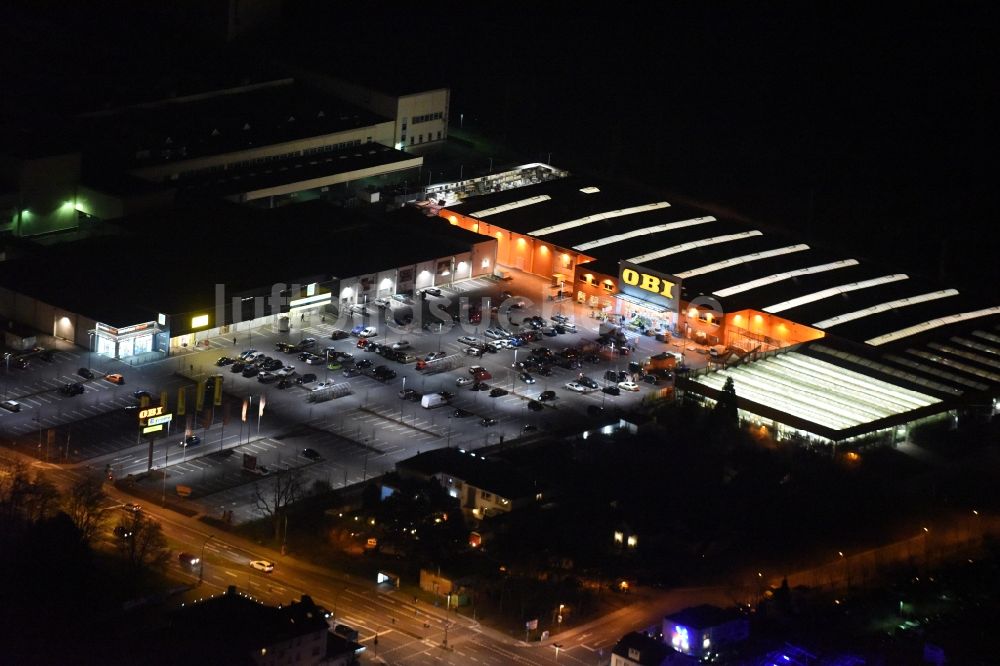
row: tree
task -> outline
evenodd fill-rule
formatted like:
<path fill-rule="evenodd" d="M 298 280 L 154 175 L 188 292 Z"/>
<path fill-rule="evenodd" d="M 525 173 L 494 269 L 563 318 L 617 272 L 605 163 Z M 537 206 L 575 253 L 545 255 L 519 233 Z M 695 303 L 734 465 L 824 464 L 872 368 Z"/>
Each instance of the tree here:
<path fill-rule="evenodd" d="M 257 509 L 272 519 L 274 527 L 274 537 L 276 541 L 280 540 L 282 523 L 288 506 L 298 500 L 302 491 L 300 474 L 298 470 L 289 470 L 273 477 L 262 491 L 260 484 L 255 484 L 254 491 L 255 505 Z"/>
<path fill-rule="evenodd" d="M 729 428 L 736 429 L 739 423 L 738 416 L 738 401 L 732 376 L 727 378 L 723 388 L 717 400 L 713 413 L 716 421 L 724 427 Z"/>
<path fill-rule="evenodd" d="M 80 532 L 83 541 L 89 543 L 101 528 L 106 515 L 101 506 L 106 498 L 101 481 L 90 478 L 84 478 L 73 484 L 65 500 L 64 509 Z"/>
<path fill-rule="evenodd" d="M 169 560 L 169 550 L 160 524 L 148 518 L 141 512 L 135 512 L 128 516 L 123 516 L 114 529 L 120 554 L 125 558 L 133 573 L 139 573 L 147 569 L 163 569 Z"/>

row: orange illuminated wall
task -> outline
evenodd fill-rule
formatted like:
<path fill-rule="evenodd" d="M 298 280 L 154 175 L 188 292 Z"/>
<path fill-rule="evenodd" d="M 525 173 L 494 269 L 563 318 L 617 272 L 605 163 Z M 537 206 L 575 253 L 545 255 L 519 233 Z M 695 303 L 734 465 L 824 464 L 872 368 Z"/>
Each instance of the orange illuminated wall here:
<path fill-rule="evenodd" d="M 815 340 L 825 336 L 824 331 L 800 324 L 778 316 L 753 310 L 744 310 L 738 312 L 725 314 L 725 324 L 727 331 L 731 334 L 737 334 L 741 331 L 745 331 L 757 336 L 763 336 L 780 343 L 780 347 Z"/>
<path fill-rule="evenodd" d="M 463 215 L 450 209 L 442 209 L 439 215 L 450 223 L 468 230 L 495 238 L 497 242 L 497 263 L 506 266 L 547 277 L 557 274 L 563 274 L 568 285 L 578 264 L 594 261 L 592 257 L 580 254 L 571 249 L 562 248 L 529 236 L 515 233 L 501 227 Z"/>

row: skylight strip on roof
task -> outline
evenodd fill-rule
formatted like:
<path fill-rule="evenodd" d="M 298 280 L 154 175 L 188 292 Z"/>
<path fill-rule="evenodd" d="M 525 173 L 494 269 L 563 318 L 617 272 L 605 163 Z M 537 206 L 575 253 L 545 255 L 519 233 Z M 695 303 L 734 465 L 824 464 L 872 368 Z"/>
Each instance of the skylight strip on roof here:
<path fill-rule="evenodd" d="M 882 374 L 913 383 L 932 390 L 957 396 L 963 395 L 964 391 L 953 386 L 934 381 L 909 372 L 904 372 L 892 366 L 840 350 L 833 349 L 822 345 L 813 344 L 809 346 L 809 351 L 836 357 L 854 364 L 870 368 Z"/>
<path fill-rule="evenodd" d="M 868 316 L 899 308 L 957 295 L 959 291 L 955 289 L 945 289 L 886 302 L 848 313 L 832 317 L 813 324 L 817 328 L 824 329 L 859 319 Z"/>
<path fill-rule="evenodd" d="M 638 206 L 595 214 L 581 218 L 546 227 L 533 231 L 529 232 L 529 235 L 539 236 L 554 233 L 605 220 L 662 209 L 670 206 L 669 202 L 656 202 Z"/>
<path fill-rule="evenodd" d="M 943 326 L 995 314 L 1000 314 L 1000 305 L 969 312 L 955 314 L 931 320 L 866 340 L 867 344 L 878 346 Z"/>
<path fill-rule="evenodd" d="M 1000 356 L 1000 349 L 959 336 L 955 336 L 951 338 L 952 342 L 965 346 L 972 349 L 994 355 Z"/>
<path fill-rule="evenodd" d="M 907 353 L 943 365 L 959 370 L 968 374 L 974 375 L 1000 384 L 1000 374 L 982 370 L 976 367 L 963 363 L 942 357 L 927 351 L 912 349 L 906 349 Z"/>
<path fill-rule="evenodd" d="M 927 346 L 932 349 L 950 354 L 975 362 L 995 368 L 1000 369 L 1000 361 L 984 356 L 960 349 L 952 345 L 935 342 L 930 342 Z"/>
<path fill-rule="evenodd" d="M 654 234 L 681 228 L 693 226 L 710 222 L 717 220 L 712 216 L 708 216 L 668 223 L 660 224 L 631 231 L 626 233 L 609 236 L 575 246 L 573 248 L 579 251 L 584 251 L 636 237 L 646 235 Z"/>
<path fill-rule="evenodd" d="M 764 235 L 760 231 L 755 230 L 734 234 L 712 237 L 685 243 L 627 259 L 627 261 L 638 264 L 659 259 L 664 257 L 694 249 L 751 237 Z"/>
<path fill-rule="evenodd" d="M 834 296 L 857 290 L 908 279 L 907 274 L 891 274 L 885 276 L 826 289 L 763 308 L 766 313 L 776 313 Z"/>
<path fill-rule="evenodd" d="M 1000 344 L 1000 336 L 998 336 L 988 332 L 979 330 L 975 330 L 972 334 L 973 335 L 992 342 Z"/>
<path fill-rule="evenodd" d="M 547 201 L 551 200 L 550 195 L 539 195 L 493 207 L 470 213 L 470 217 L 483 218 L 496 214 L 525 207 Z"/>
<path fill-rule="evenodd" d="M 715 296 L 726 297 L 803 275 L 815 274 L 850 266 L 859 265 L 858 261 L 854 259 L 847 259 L 824 264 L 818 265 L 772 275 L 729 287 L 713 292 Z"/>
<path fill-rule="evenodd" d="M 897 355 L 890 354 L 885 356 L 886 360 L 906 366 L 974 389 L 983 391 L 989 388 L 988 385 L 962 376 Z"/>
<path fill-rule="evenodd" d="M 705 274 L 726 268 L 738 265 L 773 257 L 785 255 L 810 249 L 808 245 L 802 244 L 795 245 L 754 253 L 732 258 L 710 264 L 681 273 L 677 273 L 676 276 L 685 279 L 699 275 Z"/>

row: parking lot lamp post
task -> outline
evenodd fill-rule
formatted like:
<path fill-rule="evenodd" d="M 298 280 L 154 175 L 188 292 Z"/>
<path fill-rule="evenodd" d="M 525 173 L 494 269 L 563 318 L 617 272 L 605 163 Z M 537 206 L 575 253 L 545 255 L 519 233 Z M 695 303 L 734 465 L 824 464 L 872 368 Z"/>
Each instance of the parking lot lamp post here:
<path fill-rule="evenodd" d="M 88 371 L 92 366 L 92 357 L 94 349 L 94 332 L 88 332 L 89 339 L 88 360 Z"/>
<path fill-rule="evenodd" d="M 208 542 L 215 538 L 214 535 L 210 535 L 203 543 L 201 551 L 201 557 L 199 561 L 200 566 L 199 569 L 199 578 L 198 580 L 199 586 L 203 581 L 205 552 L 206 548 Z"/>
<path fill-rule="evenodd" d="M 403 409 L 405 400 L 406 380 L 405 375 L 402 379 L 402 392 L 404 396 L 404 399 L 400 401 L 400 420 L 404 419 L 403 418 Z"/>
<path fill-rule="evenodd" d="M 330 349 L 325 349 L 325 370 L 324 379 L 328 381 L 329 365 L 329 361 Z"/>

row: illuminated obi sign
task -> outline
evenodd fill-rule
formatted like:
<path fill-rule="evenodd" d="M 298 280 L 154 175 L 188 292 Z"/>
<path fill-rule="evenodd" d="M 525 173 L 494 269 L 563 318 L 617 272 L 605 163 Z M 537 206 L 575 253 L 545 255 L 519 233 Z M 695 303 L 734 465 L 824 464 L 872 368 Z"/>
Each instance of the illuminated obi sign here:
<path fill-rule="evenodd" d="M 621 260 L 619 274 L 619 292 L 629 295 L 662 307 L 666 310 L 678 312 L 681 283 L 680 278 L 655 272 L 638 265 L 627 262 Z"/>

